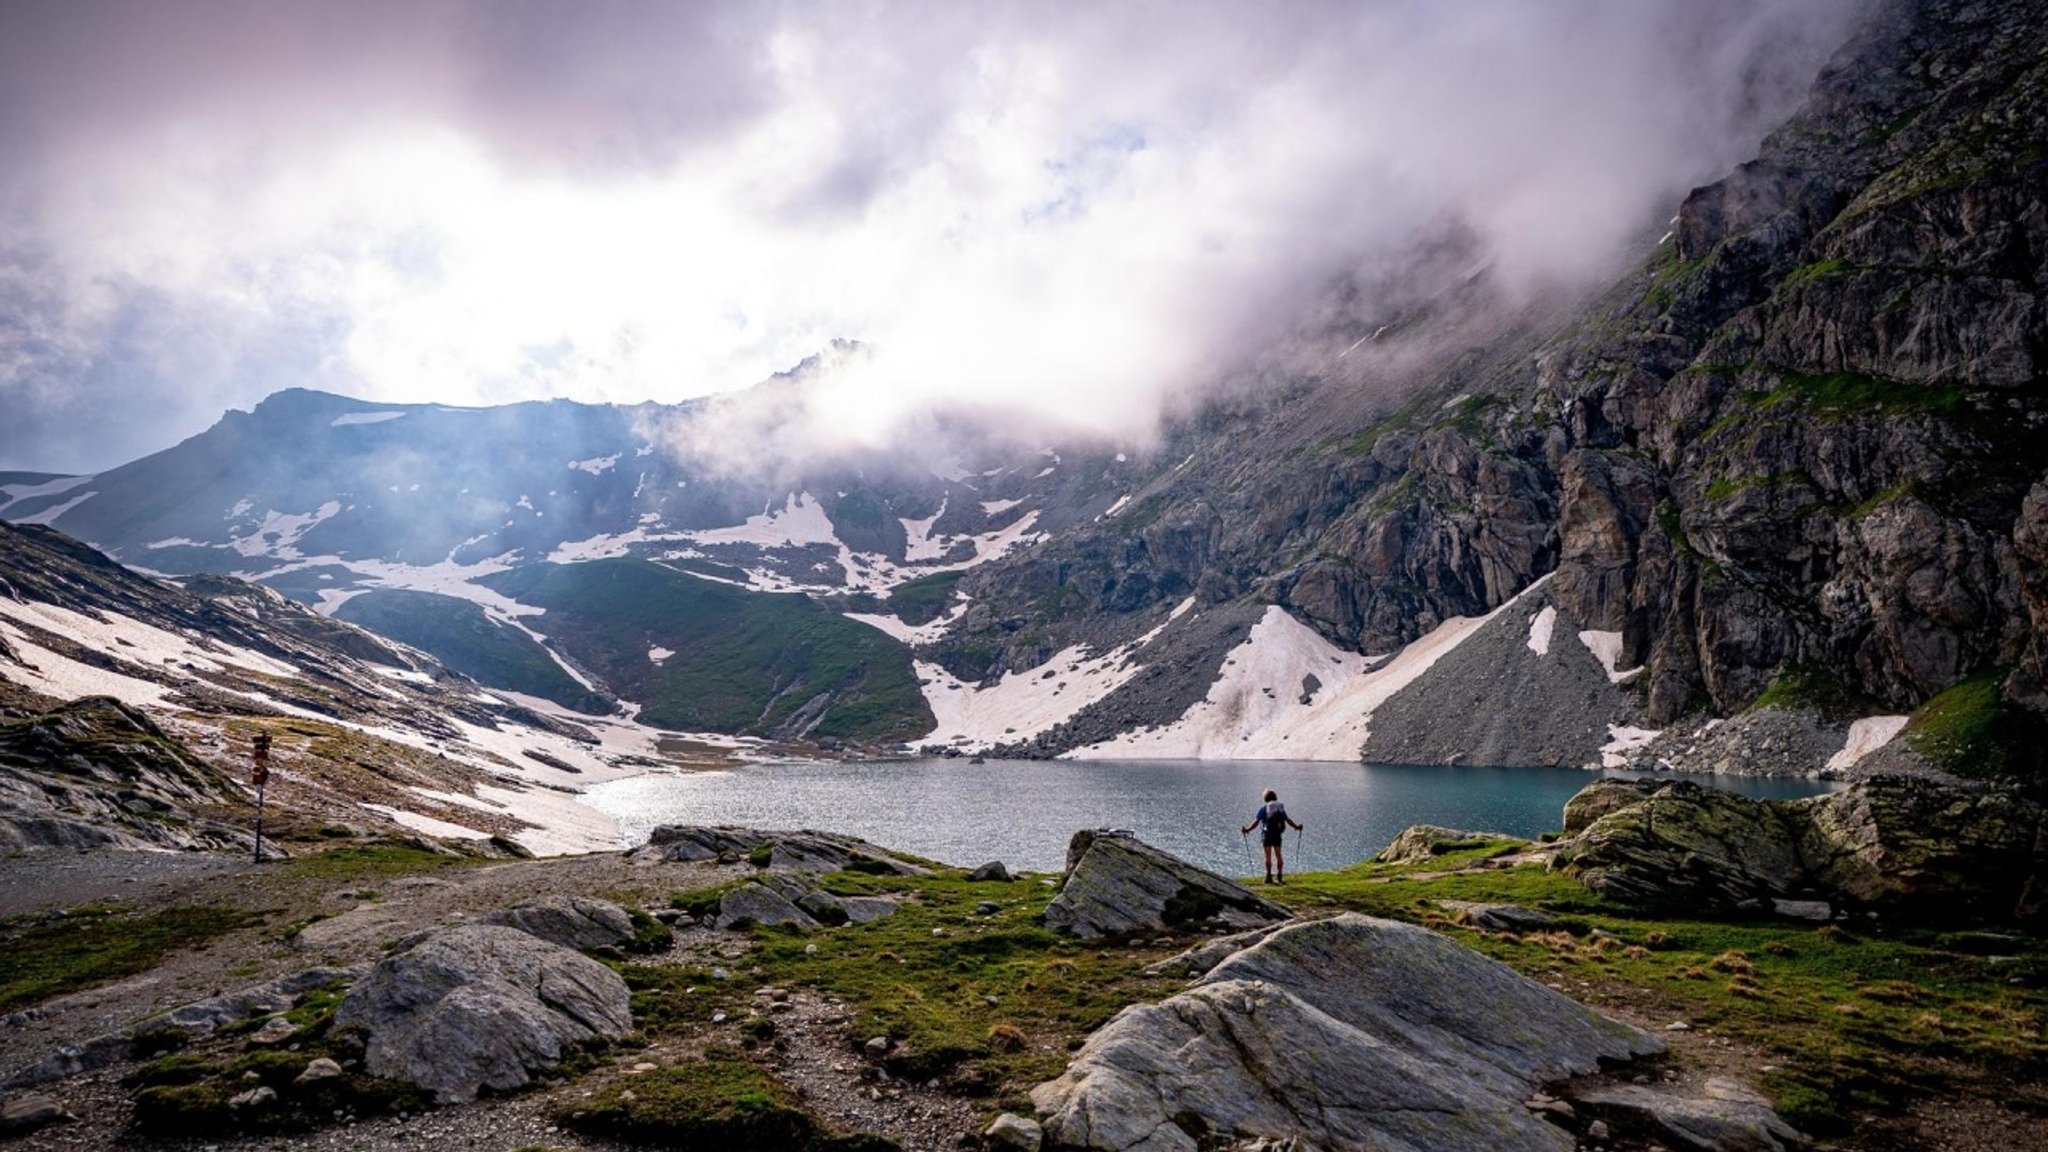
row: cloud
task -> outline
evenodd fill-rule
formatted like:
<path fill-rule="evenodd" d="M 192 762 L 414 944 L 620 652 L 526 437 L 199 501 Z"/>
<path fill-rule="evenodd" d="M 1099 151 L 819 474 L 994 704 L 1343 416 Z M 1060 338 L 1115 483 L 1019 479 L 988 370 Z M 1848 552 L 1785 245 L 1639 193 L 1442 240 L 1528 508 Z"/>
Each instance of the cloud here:
<path fill-rule="evenodd" d="M 0 466 L 103 467 L 279 387 L 312 384 L 377 399 L 482 403 L 541 397 L 667 401 L 745 386 L 847 337 L 871 349 L 808 416 L 823 435 L 885 438 L 910 413 L 963 405 L 1128 437 L 1286 325 L 1336 278 L 1396 266 L 1422 234 L 1462 228 L 1510 290 L 1600 278 L 1656 212 L 1751 151 L 1850 25 L 1851 3 L 1757 0 L 1729 4 L 1391 0 L 1370 4 L 1135 3 L 1076 7 L 1040 4 L 241 3 L 11 5 L 0 18 L 0 145 L 13 157 L 0 191 L 0 403 L 22 415 L 0 432 Z M 115 413 L 81 434 L 77 412 Z"/>

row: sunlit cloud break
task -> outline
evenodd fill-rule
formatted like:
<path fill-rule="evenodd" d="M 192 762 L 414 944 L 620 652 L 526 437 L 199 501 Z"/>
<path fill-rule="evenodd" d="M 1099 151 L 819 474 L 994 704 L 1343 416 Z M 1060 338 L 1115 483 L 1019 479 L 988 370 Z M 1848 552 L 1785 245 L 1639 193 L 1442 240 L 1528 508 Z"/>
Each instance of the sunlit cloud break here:
<path fill-rule="evenodd" d="M 13 7 L 0 20 L 0 144 L 21 159 L 0 182 L 0 401 L 19 416 L 0 436 L 0 467 L 99 468 L 205 426 L 221 409 L 299 384 L 389 401 L 674 400 L 749 385 L 845 337 L 871 349 L 820 425 L 880 438 L 902 414 L 956 401 L 1023 411 L 1107 435 L 1141 432 L 1170 397 L 1224 368 L 1333 278 L 1391 257 L 1422 228 L 1454 219 L 1474 233 L 1509 290 L 1603 275 L 1656 211 L 1749 152 L 1845 31 L 1850 5 L 1767 0 L 1721 5 L 1494 1 L 1448 6 L 1414 2 L 1326 5 L 1162 4 L 1092 5 L 176 4 Z M 79 432 L 80 411 L 136 412 Z"/>

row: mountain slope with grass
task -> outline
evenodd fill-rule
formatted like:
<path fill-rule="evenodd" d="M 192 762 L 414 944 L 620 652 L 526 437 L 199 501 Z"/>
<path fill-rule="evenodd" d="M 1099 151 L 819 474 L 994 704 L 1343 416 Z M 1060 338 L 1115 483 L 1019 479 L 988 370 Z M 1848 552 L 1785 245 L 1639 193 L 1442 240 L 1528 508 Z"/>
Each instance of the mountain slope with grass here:
<path fill-rule="evenodd" d="M 880 632 L 835 613 L 807 596 L 758 593 L 694 576 L 645 560 L 615 559 L 568 565 L 536 565 L 487 576 L 477 583 L 522 603 L 545 609 L 549 634 L 578 664 L 591 670 L 622 697 L 640 703 L 644 722 L 677 729 L 794 738 L 902 741 L 928 733 L 933 722 L 905 648 Z"/>
<path fill-rule="evenodd" d="M 457 597 L 399 589 L 378 589 L 349 598 L 336 609 L 333 617 L 425 651 L 453 670 L 485 684 L 540 697 L 580 712 L 604 714 L 613 710 L 612 701 L 573 678 L 537 640 L 522 630 L 489 617 L 480 605 Z"/>

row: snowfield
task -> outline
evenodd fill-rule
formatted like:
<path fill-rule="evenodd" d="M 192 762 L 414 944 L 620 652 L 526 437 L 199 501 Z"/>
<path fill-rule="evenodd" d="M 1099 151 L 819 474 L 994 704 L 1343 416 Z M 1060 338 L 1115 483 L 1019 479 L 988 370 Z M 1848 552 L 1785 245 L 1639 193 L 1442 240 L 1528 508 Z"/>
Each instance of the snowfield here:
<path fill-rule="evenodd" d="M 1374 711 L 1495 617 L 1510 610 L 1545 582 L 1539 581 L 1483 618 L 1452 618 L 1392 656 L 1367 656 L 1340 649 L 1278 607 L 1270 607 L 1248 637 L 1230 653 L 1207 695 L 1171 725 L 1131 733 L 1075 751 L 1071 756 L 1086 759 L 1161 759 L 1359 761 Z"/>

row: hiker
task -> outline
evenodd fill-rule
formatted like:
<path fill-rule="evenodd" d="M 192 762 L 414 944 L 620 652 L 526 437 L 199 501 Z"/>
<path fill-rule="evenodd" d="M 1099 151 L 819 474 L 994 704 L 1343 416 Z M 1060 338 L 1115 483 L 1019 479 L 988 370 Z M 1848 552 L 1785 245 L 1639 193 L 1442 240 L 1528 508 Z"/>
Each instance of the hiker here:
<path fill-rule="evenodd" d="M 1267 789 L 1263 795 L 1264 803 L 1257 811 L 1252 822 L 1241 828 L 1241 834 L 1247 834 L 1255 827 L 1263 825 L 1262 843 L 1267 883 L 1284 883 L 1284 834 L 1289 825 L 1300 831 L 1303 826 L 1286 813 L 1285 807 L 1278 799 L 1275 790 Z"/>

